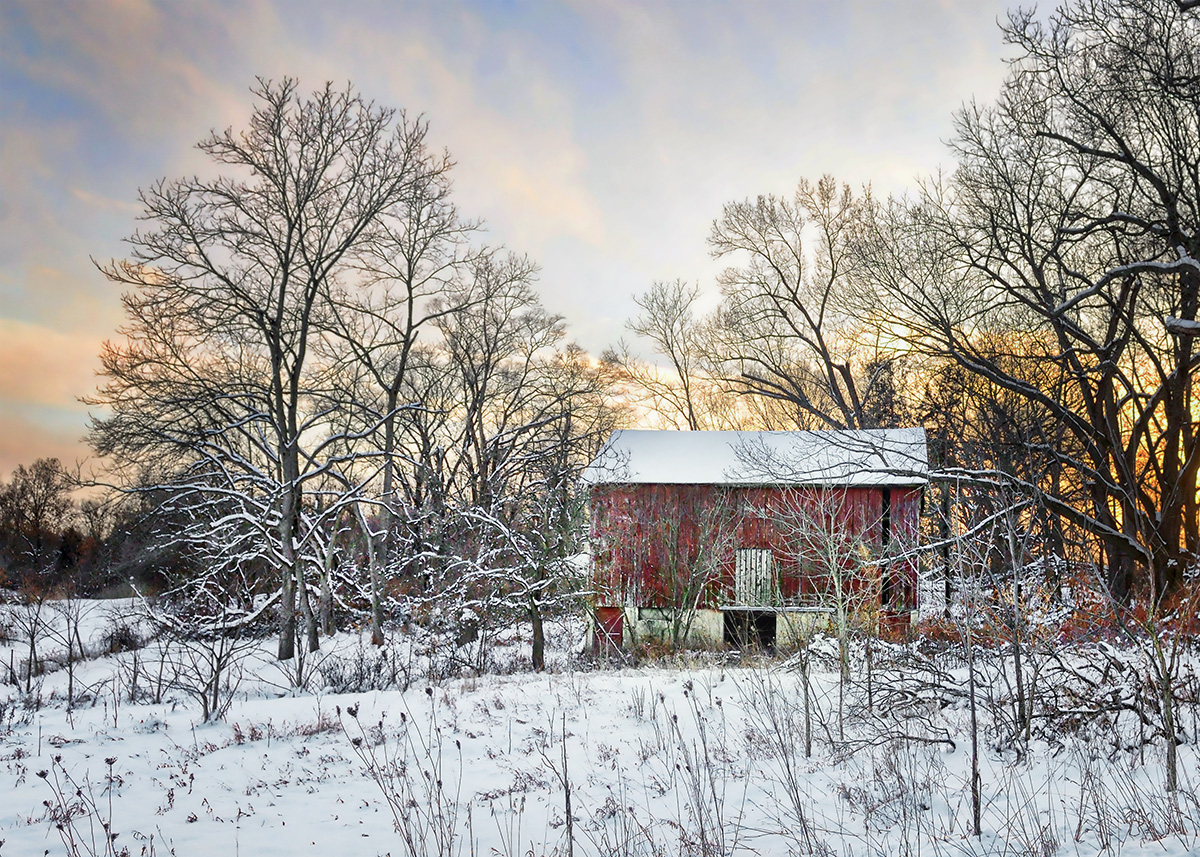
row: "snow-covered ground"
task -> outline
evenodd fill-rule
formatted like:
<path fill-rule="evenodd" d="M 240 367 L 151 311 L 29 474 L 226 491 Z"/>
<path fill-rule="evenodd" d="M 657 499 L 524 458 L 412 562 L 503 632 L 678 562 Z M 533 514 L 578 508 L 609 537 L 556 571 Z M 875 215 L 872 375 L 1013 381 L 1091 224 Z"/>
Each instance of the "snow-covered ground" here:
<path fill-rule="evenodd" d="M 79 602 L 81 640 L 92 657 L 74 667 L 75 707 L 67 707 L 68 670 L 63 667 L 0 693 L 0 855 L 104 854 L 104 823 L 111 823 L 116 853 L 197 855 L 352 854 L 424 855 L 959 854 L 1200 854 L 1195 710 L 1182 710 L 1181 789 L 1165 793 L 1163 741 L 1142 744 L 1128 717 L 1106 737 L 1103 724 L 1022 743 L 1007 740 L 986 707 L 980 709 L 982 837 L 971 836 L 969 707 L 961 694 L 927 691 L 928 681 L 897 685 L 885 650 L 877 652 L 870 711 L 861 682 L 849 691 L 838 738 L 838 675 L 825 657 L 813 677 L 814 736 L 812 757 L 805 757 L 803 696 L 798 671 L 782 661 L 724 662 L 713 655 L 636 668 L 583 668 L 569 657 L 572 633 L 559 634 L 553 671 L 414 682 L 405 691 L 289 691 L 287 673 L 272 662 L 269 641 L 244 654 L 245 674 L 223 721 L 204 723 L 193 697 L 168 689 L 157 704 L 155 647 L 98 656 L 129 602 Z M 326 640 L 311 669 L 332 651 L 343 669 L 372 654 L 355 635 Z M 0 653 L 5 680 L 28 653 L 19 622 L 10 622 Z M 965 668 L 949 663 L 938 680 L 943 687 L 965 687 Z M 997 673 L 979 695 L 1002 700 L 1004 679 Z M 139 702 L 129 701 L 136 657 Z"/>

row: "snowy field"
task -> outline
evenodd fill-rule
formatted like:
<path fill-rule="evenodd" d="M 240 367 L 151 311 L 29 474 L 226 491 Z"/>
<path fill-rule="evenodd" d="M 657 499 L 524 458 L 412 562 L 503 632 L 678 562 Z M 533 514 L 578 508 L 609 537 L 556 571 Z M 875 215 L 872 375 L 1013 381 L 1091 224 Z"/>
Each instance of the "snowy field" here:
<path fill-rule="evenodd" d="M 841 706 L 832 643 L 820 643 L 811 680 L 812 754 L 805 756 L 802 680 L 793 662 L 700 656 L 640 667 L 589 667 L 570 654 L 579 629 L 557 631 L 551 671 L 423 681 L 395 664 L 416 662 L 399 637 L 386 665 L 353 634 L 327 640 L 306 665 L 311 690 L 289 691 L 289 675 L 271 660 L 271 642 L 237 653 L 228 675 L 239 681 L 224 719 L 206 723 L 184 677 L 168 683 L 157 644 L 101 655 L 138 629 L 129 602 L 73 602 L 70 610 L 44 610 L 51 627 L 39 645 L 48 670 L 27 686 L 21 663 L 30 653 L 17 607 L 9 610 L 1 652 L 5 682 L 0 697 L 0 856 L 45 854 L 326 855 L 893 855 L 1196 854 L 1200 848 L 1195 704 L 1181 708 L 1180 790 L 1165 792 L 1163 741 L 1146 741 L 1144 718 L 1093 719 L 1072 729 L 1034 729 L 1028 742 L 1013 740 L 1005 721 L 1009 678 L 994 664 L 981 663 L 978 719 L 982 836 L 972 834 L 970 710 L 965 666 L 896 647 L 877 646 L 870 689 L 863 679 L 861 649 Z M 324 669 L 338 686 L 409 676 L 408 689 L 334 693 Z M 67 666 L 62 642 L 75 624 L 88 659 Z M 511 661 L 526 657 L 526 648 L 512 645 Z M 1046 663 L 1040 680 L 1050 682 L 1054 665 Z M 106 851 L 105 824 L 117 837 Z"/>

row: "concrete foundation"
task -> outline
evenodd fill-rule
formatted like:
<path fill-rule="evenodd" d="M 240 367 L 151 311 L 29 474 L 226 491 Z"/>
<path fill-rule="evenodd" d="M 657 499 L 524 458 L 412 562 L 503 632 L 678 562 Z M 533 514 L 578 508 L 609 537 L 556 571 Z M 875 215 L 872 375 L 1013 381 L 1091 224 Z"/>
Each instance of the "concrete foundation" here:
<path fill-rule="evenodd" d="M 662 608 L 630 607 L 625 609 L 625 633 L 624 640 L 626 646 L 648 643 L 671 643 L 676 622 L 680 623 L 681 642 L 686 647 L 713 648 L 722 645 L 723 619 L 721 611 L 706 609 L 682 613 Z"/>
<path fill-rule="evenodd" d="M 666 608 L 624 607 L 622 611 L 622 625 L 619 635 L 621 647 L 628 648 L 649 643 L 668 644 L 672 642 L 675 621 L 681 624 L 682 646 L 695 648 L 722 648 L 728 643 L 727 624 L 728 616 L 738 611 L 715 609 L 702 609 L 692 612 L 690 616 Z M 831 629 L 832 610 L 824 608 L 777 608 L 756 611 L 774 614 L 774 635 L 768 645 L 779 651 L 793 651 L 815 632 Z M 593 643 L 602 636 L 615 643 L 614 628 L 610 627 L 601 636 L 595 627 L 591 636 Z"/>

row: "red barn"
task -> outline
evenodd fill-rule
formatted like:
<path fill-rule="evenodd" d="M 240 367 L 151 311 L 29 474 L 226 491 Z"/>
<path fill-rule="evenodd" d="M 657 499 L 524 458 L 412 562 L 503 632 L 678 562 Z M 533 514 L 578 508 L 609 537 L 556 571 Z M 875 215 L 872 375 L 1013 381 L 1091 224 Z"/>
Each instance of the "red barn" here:
<path fill-rule="evenodd" d="M 582 475 L 590 490 L 592 568 L 597 646 L 616 645 L 639 639 L 655 639 L 675 644 L 742 644 L 751 640 L 767 647 L 792 645 L 800 634 L 839 609 L 865 621 L 906 625 L 915 606 L 918 517 L 927 468 L 924 429 L 816 432 L 616 431 Z"/>

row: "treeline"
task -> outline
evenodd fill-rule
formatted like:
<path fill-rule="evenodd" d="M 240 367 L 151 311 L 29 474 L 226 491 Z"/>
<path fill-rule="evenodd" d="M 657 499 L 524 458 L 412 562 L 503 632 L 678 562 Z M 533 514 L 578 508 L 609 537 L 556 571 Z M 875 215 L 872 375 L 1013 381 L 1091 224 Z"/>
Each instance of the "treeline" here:
<path fill-rule="evenodd" d="M 479 225 L 459 215 L 450 195 L 450 157 L 427 146 L 427 124 L 330 86 L 304 97 L 293 80 L 259 83 L 249 129 L 214 134 L 199 145 L 224 175 L 214 180 L 162 181 L 141 193 L 147 226 L 131 238 L 132 258 L 103 266 L 105 275 L 126 288 L 127 325 L 102 354 L 104 382 L 91 402 L 103 409 L 89 436 L 95 451 L 113 464 L 114 486 L 148 504 L 159 542 L 179 546 L 189 562 L 158 597 L 225 630 L 274 615 L 278 623 L 280 659 L 315 648 L 337 615 L 368 615 L 373 640 L 383 642 L 383 617 L 404 612 L 465 627 L 464 635 L 529 617 L 539 629 L 544 604 L 564 592 L 554 582 L 573 571 L 572 557 L 581 549 L 576 475 L 614 424 L 601 371 L 566 339 L 563 320 L 543 308 L 534 287 L 537 268 L 523 256 L 479 242 Z M 541 639 L 535 639 L 534 662 L 541 666 Z"/>
<path fill-rule="evenodd" d="M 1097 572 L 1104 591 L 1120 605 L 1139 597 L 1153 604 L 1177 592 L 1200 555 L 1198 366 L 1200 257 L 1200 20 L 1191 5 L 1163 0 L 1108 0 L 1066 5 L 1047 18 L 1015 11 L 1003 29 L 1016 54 L 1001 92 L 991 104 L 968 104 L 956 115 L 955 171 L 926 179 L 911 196 L 883 201 L 823 177 L 785 197 L 765 196 L 726 205 L 708 237 L 711 254 L 729 265 L 719 277 L 720 304 L 701 314 L 699 289 L 684 283 L 657 283 L 641 297 L 630 331 L 651 343 L 667 371 L 645 364 L 625 344 L 606 355 L 622 372 L 627 387 L 662 424 L 680 428 L 870 428 L 920 424 L 928 428 L 935 466 L 930 542 L 940 543 L 947 579 L 952 574 L 950 544 L 966 537 L 991 539 L 990 565 L 1069 565 Z"/>
<path fill-rule="evenodd" d="M 156 590 L 184 560 L 180 554 L 158 543 L 148 525 L 145 508 L 137 499 L 107 492 L 81 491 L 81 475 L 55 458 L 45 458 L 14 468 L 7 481 L 0 477 L 0 585 L 35 600 L 72 596 L 89 597 L 128 593 L 131 580 L 145 590 Z"/>
<path fill-rule="evenodd" d="M 23 588 L 59 588 L 65 586 L 75 589 L 80 575 L 87 576 L 85 569 L 95 563 L 103 527 L 96 514 L 100 505 L 94 501 L 78 505 L 70 496 L 76 484 L 57 458 L 38 459 L 30 466 L 20 465 L 13 472 L 8 482 L 0 480 L 0 584 Z"/>

